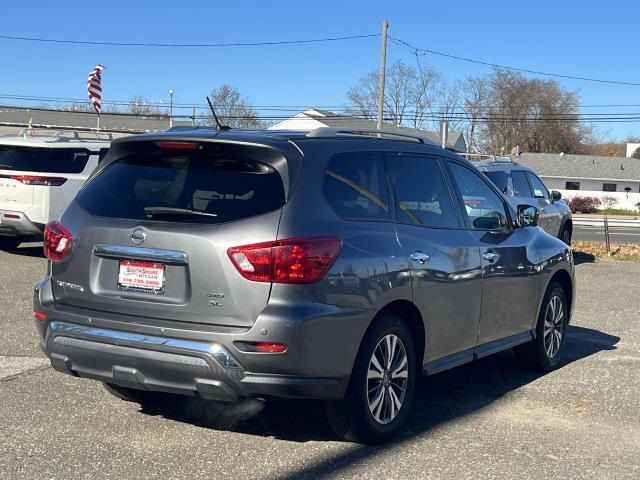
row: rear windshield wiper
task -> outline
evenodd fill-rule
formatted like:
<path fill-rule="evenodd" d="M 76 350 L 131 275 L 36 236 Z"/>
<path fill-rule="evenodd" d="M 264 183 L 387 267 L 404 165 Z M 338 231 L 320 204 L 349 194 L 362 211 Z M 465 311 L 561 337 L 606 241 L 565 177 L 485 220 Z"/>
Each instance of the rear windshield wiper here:
<path fill-rule="evenodd" d="M 149 217 L 164 216 L 196 216 L 217 217 L 217 214 L 213 213 L 209 213 L 197 210 L 183 208 L 173 207 L 144 207 L 145 214 Z"/>

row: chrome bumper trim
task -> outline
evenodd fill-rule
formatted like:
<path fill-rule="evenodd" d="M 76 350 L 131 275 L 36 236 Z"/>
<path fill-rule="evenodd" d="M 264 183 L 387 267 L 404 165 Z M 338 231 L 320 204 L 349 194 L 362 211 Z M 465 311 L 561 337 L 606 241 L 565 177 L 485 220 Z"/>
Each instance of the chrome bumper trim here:
<path fill-rule="evenodd" d="M 164 263 L 183 265 L 188 265 L 188 255 L 184 252 L 171 250 L 126 246 L 99 244 L 94 246 L 93 250 L 93 254 L 97 256 L 109 258 L 126 258 L 142 260 L 156 261 Z"/>
<path fill-rule="evenodd" d="M 72 324 L 56 321 L 52 321 L 49 326 L 49 335 L 62 336 L 67 334 L 73 337 L 78 336 L 82 339 L 86 339 L 118 345 L 135 346 L 142 348 L 149 347 L 166 347 L 183 351 L 191 351 L 213 357 L 224 367 L 234 369 L 241 368 L 240 364 L 235 359 L 223 346 L 217 343 L 211 343 L 160 337 L 93 327 Z"/>

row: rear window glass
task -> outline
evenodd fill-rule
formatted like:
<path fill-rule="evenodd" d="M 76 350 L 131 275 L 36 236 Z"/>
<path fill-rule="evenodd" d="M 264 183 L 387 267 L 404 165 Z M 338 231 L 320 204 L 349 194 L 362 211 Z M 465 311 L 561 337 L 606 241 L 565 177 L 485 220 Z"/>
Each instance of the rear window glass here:
<path fill-rule="evenodd" d="M 126 156 L 110 165 L 79 192 L 77 202 L 91 214 L 104 217 L 211 224 L 232 221 L 255 216 L 280 208 L 285 202 L 284 190 L 280 176 L 273 168 L 265 164 L 246 159 L 229 157 L 217 153 L 197 152 L 159 152 L 138 153 Z"/>
<path fill-rule="evenodd" d="M 490 171 L 488 172 L 484 172 L 485 174 L 500 191 L 505 195 L 509 194 L 508 177 L 505 171 Z"/>
<path fill-rule="evenodd" d="M 327 200 L 337 214 L 344 219 L 357 220 L 384 220 L 389 218 L 389 205 L 388 192 L 382 157 L 379 153 L 359 152 L 334 155 L 329 162 L 325 175 L 324 186 L 324 194 Z"/>
<path fill-rule="evenodd" d="M 82 173 L 86 165 L 91 154 L 90 150 L 82 149 L 40 148 L 0 145 L 0 169 L 9 170 L 36 172 L 59 173 Z"/>

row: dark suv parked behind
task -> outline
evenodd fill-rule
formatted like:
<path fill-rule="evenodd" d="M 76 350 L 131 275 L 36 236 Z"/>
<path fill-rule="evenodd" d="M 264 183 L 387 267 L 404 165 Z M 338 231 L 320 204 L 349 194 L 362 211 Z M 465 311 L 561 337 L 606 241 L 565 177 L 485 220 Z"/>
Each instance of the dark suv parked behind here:
<path fill-rule="evenodd" d="M 101 380 L 112 394 L 139 403 L 161 401 L 166 391 L 232 402 L 245 397 L 324 398 L 331 426 L 341 438 L 363 442 L 384 442 L 400 429 L 409 415 L 417 374 L 432 374 L 514 346 L 522 361 L 545 370 L 557 367 L 574 303 L 572 250 L 536 226 L 537 209 L 524 205 L 514 210 L 496 188 L 465 159 L 416 138 L 388 137 L 386 133 L 354 132 L 320 129 L 311 132 L 235 131 L 221 132 L 198 130 L 121 138 L 60 220 L 47 225 L 44 248 L 50 263 L 47 276 L 36 286 L 33 309 L 42 345 L 54 368 L 67 374 Z"/>
<path fill-rule="evenodd" d="M 571 244 L 572 234 L 572 216 L 570 207 L 562 198 L 561 193 L 555 190 L 549 191 L 540 178 L 530 169 L 514 161 L 509 157 L 497 157 L 489 155 L 471 154 L 463 155 L 468 159 L 494 183 L 514 206 L 521 204 L 529 204 L 537 207 L 539 211 L 539 226 L 550 234 L 559 238 L 569 245 Z"/>

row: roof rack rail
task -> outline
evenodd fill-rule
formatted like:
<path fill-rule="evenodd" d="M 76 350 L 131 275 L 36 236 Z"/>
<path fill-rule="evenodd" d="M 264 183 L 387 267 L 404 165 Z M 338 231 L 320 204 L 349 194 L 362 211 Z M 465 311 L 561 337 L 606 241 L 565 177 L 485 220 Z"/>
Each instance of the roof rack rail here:
<path fill-rule="evenodd" d="M 422 144 L 426 143 L 424 138 L 414 135 L 389 131 L 382 129 L 354 128 L 355 129 L 343 128 L 319 127 L 308 132 L 305 136 L 312 138 L 328 138 L 343 135 L 355 135 L 368 136 L 380 138 L 384 136 L 391 137 L 398 137 L 401 139 L 407 139 Z"/>
<path fill-rule="evenodd" d="M 81 140 L 95 140 L 112 141 L 113 137 L 112 133 L 104 132 L 91 132 L 69 129 L 63 129 L 35 128 L 25 128 L 19 132 L 18 136 L 25 138 L 33 138 L 37 137 L 38 133 L 45 133 L 56 141 Z M 70 136 L 66 134 L 73 134 Z"/>
<path fill-rule="evenodd" d="M 464 157 L 470 161 L 483 161 L 488 160 L 492 161 L 496 163 L 517 163 L 509 156 L 499 156 L 487 154 L 462 153 L 461 153 L 458 154 Z"/>

